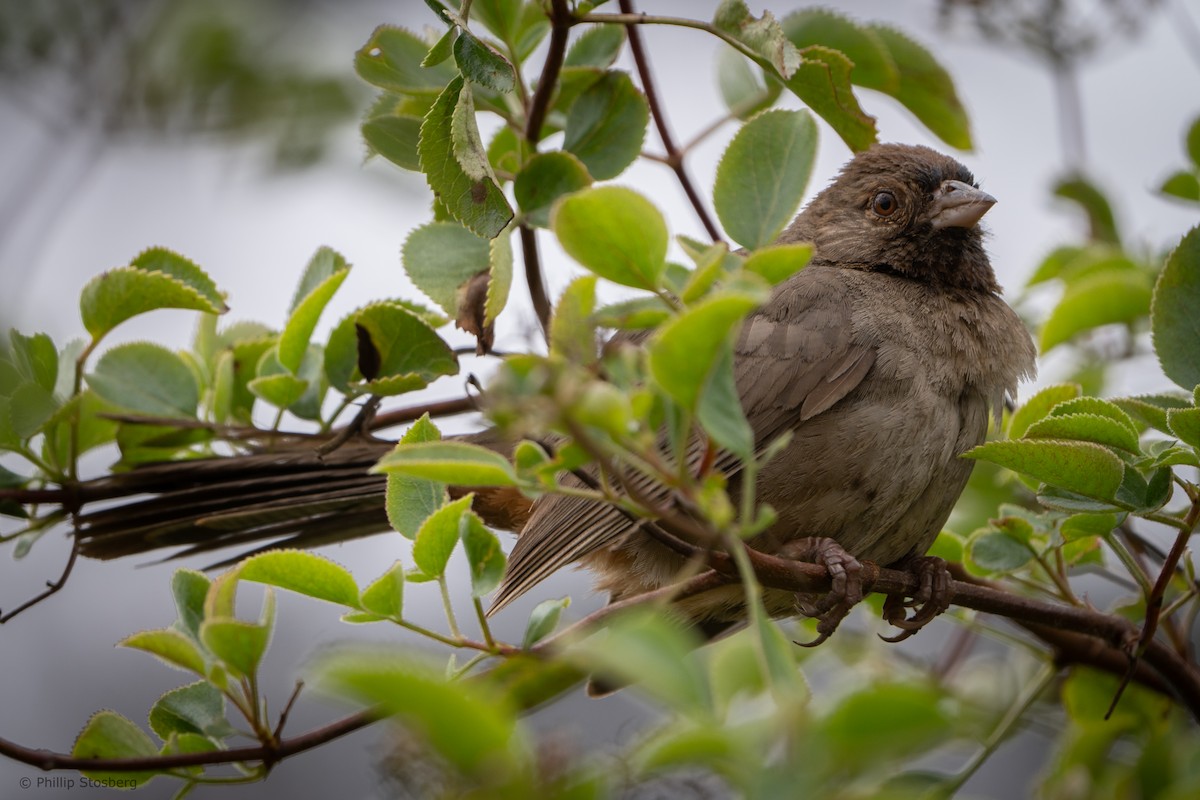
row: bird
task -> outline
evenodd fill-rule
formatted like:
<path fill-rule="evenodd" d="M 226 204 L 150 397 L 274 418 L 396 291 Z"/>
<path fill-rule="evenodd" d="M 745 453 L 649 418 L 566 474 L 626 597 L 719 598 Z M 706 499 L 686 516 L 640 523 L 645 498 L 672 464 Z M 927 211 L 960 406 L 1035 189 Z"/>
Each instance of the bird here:
<path fill-rule="evenodd" d="M 791 442 L 757 472 L 756 496 L 775 510 L 775 522 L 748 543 L 760 552 L 824 563 L 834 578 L 835 593 L 818 599 L 770 589 L 763 594 L 768 613 L 778 618 L 802 612 L 820 618 L 818 642 L 826 639 L 862 594 L 857 579 L 861 561 L 914 570 L 921 576 L 921 597 L 885 603 L 885 617 L 908 635 L 946 607 L 935 590 L 946 585 L 944 564 L 925 556 L 964 488 L 974 463 L 961 455 L 985 440 L 989 422 L 1036 372 L 1036 350 L 1026 327 L 1003 299 L 978 222 L 996 202 L 958 160 L 921 145 L 877 144 L 854 156 L 779 236 L 778 243 L 810 242 L 813 258 L 745 319 L 734 343 L 734 377 L 741 403 L 760 449 L 787 433 Z M 264 549 L 291 544 L 324 544 L 387 529 L 381 477 L 365 473 L 391 443 L 351 442 L 332 452 L 314 455 L 312 446 L 178 465 L 151 466 L 101 480 L 99 498 L 127 494 L 134 483 L 151 497 L 82 515 L 76 525 L 83 555 L 108 558 L 183 544 L 183 555 L 274 538 Z M 614 506 L 566 495 L 546 494 L 534 501 L 506 489 L 476 493 L 476 508 L 488 523 L 519 532 L 489 613 L 497 613 L 557 570 L 577 562 L 594 574 L 596 587 L 616 603 L 676 582 L 688 559 L 649 536 Z M 683 600 L 677 612 L 706 638 L 716 637 L 746 621 L 742 590 L 733 584 Z M 741 469 L 738 457 L 721 451 L 712 465 L 729 479 L 730 497 L 737 498 Z M 508 446 L 495 430 L 485 430 L 470 439 L 497 448 Z M 638 344 L 645 335 L 618 333 L 614 340 Z M 919 606 L 908 620 L 905 607 Z"/>

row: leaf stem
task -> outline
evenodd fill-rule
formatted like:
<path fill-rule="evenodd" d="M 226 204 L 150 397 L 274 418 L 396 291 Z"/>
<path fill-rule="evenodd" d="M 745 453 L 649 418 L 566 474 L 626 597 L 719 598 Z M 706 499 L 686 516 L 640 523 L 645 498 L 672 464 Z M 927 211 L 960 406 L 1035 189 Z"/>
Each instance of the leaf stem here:
<path fill-rule="evenodd" d="M 461 641 L 463 638 L 459 628 L 451 600 L 447 582 L 444 575 L 438 575 L 437 582 L 439 586 L 444 610 L 448 625 L 454 638 Z"/>

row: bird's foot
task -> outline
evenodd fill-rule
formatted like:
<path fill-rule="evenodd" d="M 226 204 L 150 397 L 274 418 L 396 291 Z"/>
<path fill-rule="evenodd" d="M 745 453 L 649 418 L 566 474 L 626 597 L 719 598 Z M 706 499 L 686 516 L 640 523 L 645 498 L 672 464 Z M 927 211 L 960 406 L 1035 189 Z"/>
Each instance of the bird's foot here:
<path fill-rule="evenodd" d="M 918 578 L 919 583 L 917 593 L 909 600 L 900 595 L 889 595 L 883 604 L 883 617 L 886 622 L 902 630 L 893 637 L 880 637 L 887 642 L 899 642 L 913 635 L 949 607 L 951 595 L 951 577 L 944 559 L 932 556 L 921 556 L 910 560 L 904 567 Z M 910 608 L 914 609 L 912 616 L 907 615 Z"/>
<path fill-rule="evenodd" d="M 827 569 L 832 583 L 830 591 L 822 595 L 802 593 L 796 595 L 797 606 L 802 614 L 818 619 L 817 630 L 818 636 L 810 642 L 795 644 L 805 647 L 814 647 L 828 639 L 851 610 L 863 597 L 863 568 L 861 563 L 832 538 L 810 537 L 789 542 L 777 553 L 780 557 L 815 563 Z"/>

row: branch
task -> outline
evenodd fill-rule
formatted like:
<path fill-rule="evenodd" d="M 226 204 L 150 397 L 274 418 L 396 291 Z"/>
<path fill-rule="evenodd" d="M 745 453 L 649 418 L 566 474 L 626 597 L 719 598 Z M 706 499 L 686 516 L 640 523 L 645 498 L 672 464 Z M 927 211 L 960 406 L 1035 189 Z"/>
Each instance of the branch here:
<path fill-rule="evenodd" d="M 268 768 L 279 761 L 314 748 L 379 721 L 383 716 L 378 710 L 368 709 L 328 725 L 293 738 L 269 745 L 250 746 L 226 750 L 111 759 L 83 758 L 47 750 L 23 747 L 0 737 L 0 754 L 45 771 L 58 770 L 115 771 L 126 772 L 155 771 L 186 767 L 251 762 L 260 762 Z"/>
<path fill-rule="evenodd" d="M 666 152 L 666 163 L 675 173 L 688 199 L 705 229 L 714 242 L 720 241 L 720 234 L 684 167 L 683 153 L 674 141 L 666 122 L 666 117 L 651 73 L 638 26 L 631 23 L 625 26 L 630 48 L 649 107 L 653 119 Z M 620 0 L 621 11 L 626 15 L 634 15 L 633 0 Z"/>
<path fill-rule="evenodd" d="M 42 592 L 22 604 L 12 611 L 6 614 L 0 614 L 0 625 L 3 625 L 24 611 L 38 604 L 56 593 L 62 589 L 70 576 L 79 555 L 80 543 L 78 536 L 73 536 L 72 541 L 72 546 L 70 554 L 62 572 L 56 581 L 47 581 L 47 588 Z"/>

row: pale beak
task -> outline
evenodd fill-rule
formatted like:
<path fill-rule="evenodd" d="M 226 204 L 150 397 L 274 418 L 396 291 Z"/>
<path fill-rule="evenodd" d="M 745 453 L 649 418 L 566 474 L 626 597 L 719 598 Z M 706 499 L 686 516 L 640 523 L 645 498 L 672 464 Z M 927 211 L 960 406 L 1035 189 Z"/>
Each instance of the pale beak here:
<path fill-rule="evenodd" d="M 994 197 L 964 182 L 955 180 L 948 180 L 943 182 L 934 195 L 930 219 L 934 229 L 953 227 L 969 228 L 975 225 L 986 212 L 997 202 Z"/>

